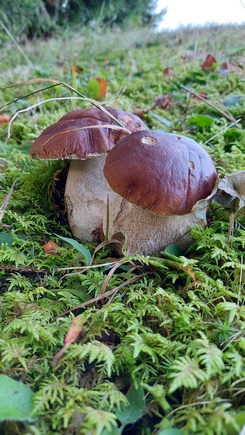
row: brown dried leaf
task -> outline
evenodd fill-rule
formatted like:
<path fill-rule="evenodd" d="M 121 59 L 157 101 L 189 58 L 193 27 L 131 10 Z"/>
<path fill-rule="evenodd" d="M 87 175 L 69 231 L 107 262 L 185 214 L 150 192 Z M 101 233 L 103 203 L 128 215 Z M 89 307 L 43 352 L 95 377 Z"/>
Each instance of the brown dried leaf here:
<path fill-rule="evenodd" d="M 217 63 L 216 62 L 215 56 L 214 58 L 211 54 L 208 54 L 205 60 L 201 66 L 201 67 L 203 71 L 214 71 L 215 69 L 215 65 L 213 68 L 212 66 Z"/>
<path fill-rule="evenodd" d="M 50 240 L 48 242 L 43 245 L 42 246 L 43 249 L 46 254 L 51 255 L 60 255 L 58 251 L 58 245 L 54 242 Z"/>
<path fill-rule="evenodd" d="M 237 172 L 229 174 L 223 177 L 220 181 L 218 185 L 218 194 L 215 201 L 227 208 L 234 208 L 235 211 L 245 206 L 245 169 Z"/>
<path fill-rule="evenodd" d="M 54 356 L 53 361 L 53 365 L 55 365 L 62 356 L 64 353 L 72 343 L 76 341 L 83 329 L 84 324 L 88 321 L 88 315 L 85 319 L 82 315 L 78 315 L 78 316 L 74 318 L 66 335 L 64 341 L 64 345 L 60 351 Z"/>
<path fill-rule="evenodd" d="M 172 77 L 174 76 L 174 72 L 172 68 L 171 67 L 167 67 L 163 70 L 163 74 L 165 75 L 169 75 L 168 76 Z"/>
<path fill-rule="evenodd" d="M 199 91 L 201 92 L 197 92 L 195 96 L 196 99 L 203 101 L 203 99 L 206 99 L 207 98 L 207 94 L 203 91 Z"/>
<path fill-rule="evenodd" d="M 154 105 L 154 107 L 159 106 L 163 108 L 165 110 L 169 107 L 175 103 L 171 103 L 172 95 L 168 94 L 165 95 L 161 95 L 156 98 Z"/>
<path fill-rule="evenodd" d="M 208 197 L 201 200 L 196 203 L 192 210 L 195 216 L 202 220 L 206 220 L 206 213 L 210 202 L 213 201 L 219 204 L 225 208 L 232 209 L 236 211 L 245 206 L 245 169 L 237 172 L 226 175 L 222 173 L 218 174 L 216 182 L 212 192 Z"/>
<path fill-rule="evenodd" d="M 84 70 L 83 68 L 77 65 L 71 64 L 72 73 L 74 74 L 78 74 L 83 72 Z"/>
<path fill-rule="evenodd" d="M 235 67 L 233 64 L 228 61 L 226 62 L 224 62 L 221 66 L 221 70 L 226 70 L 230 72 L 234 72 L 236 68 Z"/>
<path fill-rule="evenodd" d="M 139 117 L 143 120 L 144 120 L 146 114 L 149 112 L 150 108 L 145 108 L 147 109 L 137 109 L 133 111 L 133 114 L 138 116 Z"/>
<path fill-rule="evenodd" d="M 10 122 L 11 118 L 9 115 L 5 114 L 0 114 L 0 125 L 5 124 Z"/>

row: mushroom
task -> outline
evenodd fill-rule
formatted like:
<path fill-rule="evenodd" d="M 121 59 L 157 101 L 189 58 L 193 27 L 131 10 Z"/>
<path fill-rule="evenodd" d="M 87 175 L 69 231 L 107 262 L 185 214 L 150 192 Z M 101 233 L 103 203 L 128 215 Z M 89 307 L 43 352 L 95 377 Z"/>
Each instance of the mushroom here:
<path fill-rule="evenodd" d="M 191 241 L 190 228 L 196 223 L 205 223 L 193 212 L 193 208 L 199 200 L 207 197 L 213 189 L 217 176 L 215 167 L 211 158 L 205 150 L 192 139 L 176 134 L 148 130 L 135 132 L 123 138 L 108 154 L 105 161 L 104 174 L 111 188 L 116 194 L 109 201 L 109 237 L 113 238 L 115 234 L 125 238 L 127 252 L 131 254 L 140 253 L 146 255 L 151 255 L 164 249 L 169 244 L 176 243 L 183 248 L 187 248 Z"/>
<path fill-rule="evenodd" d="M 30 150 L 30 156 L 46 160 L 65 159 L 71 160 L 65 187 L 65 199 L 69 223 L 74 236 L 85 241 L 90 241 L 100 239 L 100 234 L 106 214 L 106 205 L 108 193 L 112 194 L 111 190 L 103 175 L 103 169 L 106 153 L 113 148 L 116 143 L 131 132 L 148 128 L 140 118 L 130 113 L 113 108 L 105 108 L 101 110 L 96 107 L 75 110 L 64 115 L 60 120 L 46 128 L 33 143 Z M 118 126 L 117 119 L 125 128 Z"/>

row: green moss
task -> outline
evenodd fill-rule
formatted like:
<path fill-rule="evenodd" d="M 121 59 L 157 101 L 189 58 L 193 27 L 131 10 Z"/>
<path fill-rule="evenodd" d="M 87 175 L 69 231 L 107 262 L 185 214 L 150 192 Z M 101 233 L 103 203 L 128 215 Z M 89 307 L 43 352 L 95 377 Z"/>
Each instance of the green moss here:
<path fill-rule="evenodd" d="M 0 190 L 0 203 L 8 202 L 1 221 L 0 244 L 0 323 L 1 327 L 0 350 L 0 369 L 2 373 L 31 387 L 38 419 L 35 424 L 0 422 L 0 433 L 38 434 L 119 434 L 126 423 L 138 434 L 164 434 L 166 428 L 180 428 L 183 434 L 238 434 L 244 424 L 244 382 L 245 370 L 244 319 L 244 271 L 245 223 L 243 209 L 235 213 L 235 226 L 227 245 L 230 212 L 213 203 L 208 211 L 208 228 L 193 228 L 193 244 L 185 253 L 162 254 L 149 258 L 137 255 L 119 260 L 113 245 L 101 247 L 95 254 L 92 268 L 88 268 L 82 253 L 58 236 L 72 238 L 61 196 L 54 198 L 55 178 L 66 169 L 66 163 L 33 161 L 28 155 L 31 141 L 48 125 L 74 107 L 86 107 L 85 101 L 74 102 L 57 100 L 20 114 L 11 127 L 11 137 L 6 143 L 7 127 L 1 127 Z M 115 33 L 114 39 L 105 32 L 72 36 L 66 40 L 37 41 L 25 47 L 30 58 L 39 66 L 28 73 L 31 78 L 40 77 L 41 72 L 52 71 L 52 77 L 73 85 L 78 91 L 87 94 L 89 79 L 102 76 L 107 80 L 108 89 L 106 105 L 116 101 L 118 107 L 126 110 L 150 109 L 144 119 L 149 127 L 184 134 L 200 142 L 211 155 L 218 169 L 228 173 L 244 169 L 244 99 L 235 99 L 235 105 L 224 106 L 225 96 L 244 94 L 244 81 L 239 66 L 231 74 L 204 73 L 199 66 L 205 58 L 208 43 L 219 64 L 228 57 L 237 65 L 242 54 L 243 41 L 239 28 L 200 29 L 197 51 L 193 59 L 195 31 L 150 35 L 139 44 L 139 37 Z M 2 90 L 3 104 L 21 98 L 3 109 L 12 114 L 17 110 L 31 106 L 38 100 L 68 96 L 69 92 L 60 86 L 40 91 L 48 84 L 44 82 Z M 61 358 L 56 358 L 75 316 L 81 316 L 83 323 L 78 339 L 71 343 Z M 164 109 L 154 102 L 159 95 L 170 95 L 172 104 Z M 54 255 L 46 253 L 42 245 L 50 240 L 58 245 Z M 182 86 L 196 92 L 205 92 L 209 100 L 200 101 Z M 169 65 L 174 69 L 174 78 L 163 75 L 163 69 Z M 83 245 L 92 255 L 97 244 L 87 243 Z M 4 61 L 9 69 L 14 55 L 12 51 Z M 76 76 L 72 73 L 70 62 L 81 67 Z M 109 274 L 116 261 L 117 268 Z M 239 121 L 237 125 L 232 124 L 234 118 Z M 17 79 L 13 70 L 12 80 Z"/>

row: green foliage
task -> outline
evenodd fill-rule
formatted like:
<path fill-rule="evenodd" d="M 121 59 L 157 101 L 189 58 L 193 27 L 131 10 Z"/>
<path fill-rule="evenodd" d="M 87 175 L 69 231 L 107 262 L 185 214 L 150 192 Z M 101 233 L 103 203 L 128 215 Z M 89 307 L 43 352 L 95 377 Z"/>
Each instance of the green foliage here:
<path fill-rule="evenodd" d="M 12 420 L 33 422 L 36 418 L 33 413 L 33 393 L 29 387 L 25 385 L 21 382 L 15 381 L 9 377 L 5 375 L 0 375 L 0 421 Z"/>
<path fill-rule="evenodd" d="M 17 0 L 13 2 L 2 0 L 0 7 L 0 11 L 3 25 L 17 38 L 24 35 L 30 38 L 43 36 L 46 37 L 56 32 L 68 27 L 75 26 L 80 27 L 85 24 L 92 23 L 92 27 L 96 22 L 96 26 L 107 25 L 111 26 L 115 24 L 121 26 L 126 24 L 128 27 L 145 25 L 143 24 L 156 23 L 160 18 L 161 14 L 154 13 L 158 2 L 151 0 L 138 0 L 134 1 L 116 0 L 117 1 L 107 0 L 103 2 L 96 0 L 88 2 L 84 1 L 72 0 L 65 2 L 45 0 Z"/>
<path fill-rule="evenodd" d="M 173 435 L 181 434 L 228 435 L 239 434 L 244 424 L 245 334 L 244 256 L 245 238 L 244 209 L 234 213 L 235 224 L 228 239 L 230 210 L 213 203 L 208 210 L 208 226 L 192 228 L 193 243 L 186 252 L 173 245 L 154 257 L 126 257 L 120 262 L 113 245 L 104 246 L 95 252 L 96 244 L 74 240 L 68 225 L 61 194 L 57 197 L 57 182 L 67 163 L 34 161 L 28 157 L 30 142 L 41 130 L 73 107 L 71 101 L 51 101 L 26 113 L 21 113 L 11 126 L 11 138 L 5 143 L 8 128 L 1 126 L 0 203 L 8 200 L 2 215 L 0 237 L 0 372 L 14 381 L 20 381 L 34 392 L 33 399 L 37 419 L 33 424 L 17 422 L 12 427 L 10 421 L 0 423 L 0 433 L 32 434 L 118 434 L 129 431 L 142 434 Z M 232 74 L 206 73 L 200 70 L 199 61 L 206 53 L 207 44 L 214 50 L 219 64 L 227 56 L 237 65 L 244 52 L 243 39 L 239 39 L 240 28 L 225 29 L 226 34 L 214 28 L 200 30 L 196 58 L 192 58 L 196 34 L 193 30 L 178 34 L 152 35 L 149 40 L 132 33 L 116 33 L 113 38 L 104 30 L 72 35 L 69 41 L 64 38 L 26 45 L 30 59 L 40 66 L 27 74 L 39 79 L 42 74 L 73 84 L 70 61 L 83 69 L 75 78 L 78 91 L 87 95 L 90 81 L 103 75 L 108 85 L 107 102 L 117 100 L 118 107 L 128 110 L 152 108 L 144 117 L 148 127 L 181 132 L 199 141 L 210 153 L 217 167 L 225 173 L 245 169 L 244 99 L 228 99 L 230 115 L 240 120 L 237 128 L 224 114 L 194 97 L 187 98 L 183 85 L 190 87 L 196 92 L 204 91 L 213 103 L 224 101 L 224 96 L 245 94 L 242 72 L 238 67 Z M 37 99 L 69 96 L 67 91 L 58 86 L 41 90 L 45 83 L 37 84 L 38 96 L 32 93 L 37 89 L 34 84 L 1 90 L 3 104 L 14 101 L 3 110 L 13 113 L 35 103 Z M 67 332 L 76 316 L 86 319 L 78 339 L 57 360 L 53 359 L 63 347 Z M 168 94 L 174 103 L 164 110 L 159 106 L 153 107 L 157 96 Z M 9 72 L 16 63 L 16 52 L 8 53 L 5 60 Z M 49 240 L 58 245 L 54 253 L 46 253 L 43 246 Z M 161 74 L 167 63 L 174 68 L 174 78 Z M 19 71 L 12 73 L 11 81 L 20 80 Z M 76 107 L 84 107 L 84 102 L 78 101 Z M 116 261 L 119 267 L 110 273 Z M 112 2 L 115 8 L 122 3 Z M 15 181 L 12 194 L 8 196 Z"/>

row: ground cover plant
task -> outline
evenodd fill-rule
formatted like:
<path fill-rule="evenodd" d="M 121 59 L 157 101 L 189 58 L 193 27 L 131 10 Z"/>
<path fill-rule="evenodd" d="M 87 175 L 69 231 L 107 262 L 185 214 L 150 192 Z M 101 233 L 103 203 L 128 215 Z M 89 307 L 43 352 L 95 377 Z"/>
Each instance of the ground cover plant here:
<path fill-rule="evenodd" d="M 207 228 L 195 227 L 192 232 L 193 242 L 188 251 L 179 251 L 175 245 L 153 257 L 118 255 L 115 244 L 84 243 L 73 238 L 68 225 L 62 195 L 67 164 L 59 161 L 49 162 L 34 160 L 29 157 L 30 144 L 43 129 L 74 108 L 88 107 L 89 103 L 77 94 L 96 99 L 100 103 L 140 114 L 149 128 L 184 134 L 202 144 L 212 157 L 218 170 L 225 175 L 245 169 L 245 85 L 243 27 L 212 27 L 159 34 L 139 30 L 130 32 L 85 29 L 76 35 L 67 32 L 61 37 L 44 41 L 39 40 L 20 46 L 17 41 L 8 38 L 3 42 L 0 63 L 1 98 L 0 133 L 0 201 L 1 205 L 0 256 L 1 307 L 0 366 L 0 388 L 5 394 L 0 395 L 0 428 L 2 434 L 156 434 L 161 435 L 206 434 L 239 434 L 245 424 L 244 249 L 245 245 L 244 198 L 244 184 L 240 186 L 241 201 L 224 205 L 211 202 L 208 212 Z"/>

